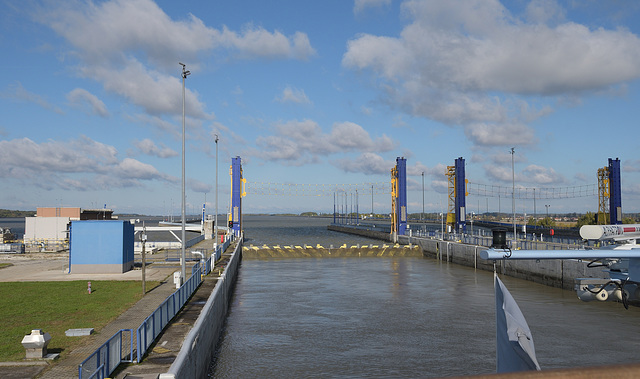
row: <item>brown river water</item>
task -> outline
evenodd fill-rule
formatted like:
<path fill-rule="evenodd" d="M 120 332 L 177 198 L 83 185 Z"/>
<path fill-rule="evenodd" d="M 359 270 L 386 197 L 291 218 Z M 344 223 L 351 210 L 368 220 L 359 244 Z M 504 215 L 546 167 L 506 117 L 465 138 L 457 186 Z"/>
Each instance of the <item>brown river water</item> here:
<path fill-rule="evenodd" d="M 326 378 L 392 377 L 397 378 L 433 377 L 495 373 L 495 305 L 492 273 L 438 261 L 430 258 L 311 258 L 276 260 L 243 260 L 226 323 L 209 374 L 216 378 L 287 377 Z M 580 302 L 573 291 L 562 290 L 508 277 L 501 277 L 520 307 L 531 329 L 540 366 L 545 369 L 640 362 L 640 308 L 625 309 L 618 303 Z M 250 216 L 245 218 L 245 229 L 249 245 L 369 243 L 373 241 L 325 230 L 331 219 L 304 219 L 284 217 Z"/>

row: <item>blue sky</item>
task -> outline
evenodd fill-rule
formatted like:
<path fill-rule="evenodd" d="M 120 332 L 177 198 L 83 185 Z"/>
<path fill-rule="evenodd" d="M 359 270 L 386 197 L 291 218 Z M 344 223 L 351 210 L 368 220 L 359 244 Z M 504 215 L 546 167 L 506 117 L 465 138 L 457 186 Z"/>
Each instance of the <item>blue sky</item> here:
<path fill-rule="evenodd" d="M 458 157 L 465 157 L 467 180 L 478 188 L 491 185 L 510 189 L 512 177 L 510 148 L 514 147 L 516 187 L 572 191 L 576 187 L 596 189 L 598 168 L 606 166 L 608 158 L 621 159 L 623 212 L 640 212 L 640 133 L 637 128 L 640 99 L 640 3 L 633 1 L 476 0 L 458 1 L 325 0 L 321 1 L 185 1 L 115 0 L 111 1 L 3 1 L 0 6 L 0 47 L 2 54 L 0 85 L 0 208 L 33 209 L 38 206 L 110 207 L 118 213 L 180 214 L 182 89 L 180 61 L 192 72 L 186 81 L 186 164 L 188 213 L 197 213 L 205 199 L 210 209 L 215 205 L 215 133 L 219 136 L 219 209 L 224 212 L 229 202 L 229 167 L 232 157 L 241 156 L 249 190 L 244 202 L 245 213 L 333 211 L 333 190 L 337 184 L 388 183 L 397 156 L 407 157 L 409 213 L 422 211 L 422 175 L 424 171 L 425 212 L 446 211 L 447 183 L 444 171 Z M 598 199 L 593 195 L 559 199 L 537 198 L 535 212 L 578 212 L 597 211 Z M 270 196 L 258 194 L 259 183 L 324 186 L 327 196 Z M 467 199 L 468 211 L 511 211 L 510 200 L 471 193 Z M 390 195 L 375 194 L 375 212 L 390 211 Z M 534 213 L 533 199 L 517 199 L 517 212 Z M 361 210 L 369 211 L 372 195 L 361 194 Z"/>

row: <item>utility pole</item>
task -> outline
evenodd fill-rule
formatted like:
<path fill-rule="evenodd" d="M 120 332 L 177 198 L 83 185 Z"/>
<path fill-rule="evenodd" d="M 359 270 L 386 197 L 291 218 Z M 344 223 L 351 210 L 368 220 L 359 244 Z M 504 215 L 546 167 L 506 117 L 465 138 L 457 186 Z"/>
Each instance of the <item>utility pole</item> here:
<path fill-rule="evenodd" d="M 214 240 L 215 238 L 214 247 L 214 255 L 217 251 L 218 237 L 218 143 L 219 139 L 217 134 L 215 134 L 216 157 L 216 177 L 215 200 L 215 215 L 214 219 L 215 227 L 215 231 Z"/>
<path fill-rule="evenodd" d="M 534 213 L 534 225 L 536 222 L 537 215 L 536 208 L 536 201 L 535 188 L 533 188 L 533 195 Z"/>
<path fill-rule="evenodd" d="M 178 62 L 182 67 L 182 108 L 182 181 L 182 196 L 181 219 L 181 226 L 182 224 L 181 233 L 181 284 L 185 283 L 186 279 L 186 255 L 185 251 L 186 243 L 186 235 L 185 231 L 186 219 L 185 209 L 186 205 L 185 184 L 185 80 L 188 75 L 190 75 L 190 71 L 186 70 L 185 64 Z"/>
<path fill-rule="evenodd" d="M 142 253 L 141 251 L 142 259 L 142 265 L 141 269 L 142 273 L 142 295 L 145 296 L 146 292 L 146 262 L 145 245 L 147 238 L 146 232 L 146 228 L 144 225 L 144 220 L 143 222 L 143 230 L 141 235 L 140 236 L 141 241 L 142 245 Z"/>
<path fill-rule="evenodd" d="M 422 211 L 420 219 L 422 222 L 423 220 L 425 209 L 425 205 L 424 186 L 424 170 L 422 173 Z"/>
<path fill-rule="evenodd" d="M 514 244 L 517 240 L 516 222 L 515 213 L 515 181 L 514 160 L 514 155 L 515 151 L 513 146 L 511 149 L 512 161 L 512 202 L 513 224 L 513 228 Z M 515 244 L 512 248 L 516 248 Z"/>
<path fill-rule="evenodd" d="M 371 214 L 372 218 L 374 214 L 374 196 L 373 198 L 374 191 L 374 187 L 372 184 L 371 189 Z"/>

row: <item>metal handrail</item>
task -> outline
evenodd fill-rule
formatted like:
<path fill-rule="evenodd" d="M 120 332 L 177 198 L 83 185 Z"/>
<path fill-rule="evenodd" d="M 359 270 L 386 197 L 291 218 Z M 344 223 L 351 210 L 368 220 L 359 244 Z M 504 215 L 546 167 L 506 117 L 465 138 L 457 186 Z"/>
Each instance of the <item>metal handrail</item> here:
<path fill-rule="evenodd" d="M 94 362 L 94 365 L 89 365 L 93 371 L 89 372 L 89 375 L 84 377 L 89 379 L 94 378 L 102 379 L 107 377 L 123 362 L 133 362 L 133 329 L 122 329 L 117 332 L 81 363 L 78 367 L 78 374 L 79 379 L 83 379 L 83 371 L 85 371 L 89 362 Z M 122 334 L 127 330 L 130 334 L 130 341 L 128 354 L 123 354 L 123 338 Z M 122 359 L 128 355 L 130 359 Z"/>
<path fill-rule="evenodd" d="M 192 274 L 183 285 L 165 299 L 163 303 L 146 318 L 136 330 L 136 344 L 133 340 L 133 329 L 122 329 L 110 338 L 79 365 L 79 379 L 83 379 L 83 370 L 86 369 L 87 363 L 95 358 L 95 366 L 89 376 L 84 376 L 84 378 L 97 378 L 102 379 L 107 377 L 123 362 L 133 362 L 133 347 L 136 346 L 136 358 L 135 362 L 139 363 L 149 347 L 185 304 L 202 282 L 202 278 L 210 272 L 215 262 L 221 258 L 222 253 L 227 249 L 234 237 L 230 235 L 202 265 L 198 262 L 192 268 Z M 122 331 L 130 331 L 130 349 L 128 353 L 129 359 L 123 359 L 122 348 Z M 120 355 L 117 361 L 111 359 L 114 339 L 119 343 Z"/>

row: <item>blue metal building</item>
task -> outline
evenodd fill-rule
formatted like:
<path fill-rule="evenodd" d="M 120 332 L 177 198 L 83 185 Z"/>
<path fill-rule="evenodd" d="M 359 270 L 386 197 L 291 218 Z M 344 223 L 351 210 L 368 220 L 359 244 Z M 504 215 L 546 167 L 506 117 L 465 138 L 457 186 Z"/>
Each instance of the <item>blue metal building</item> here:
<path fill-rule="evenodd" d="M 72 221 L 70 229 L 70 273 L 123 273 L 132 269 L 134 264 L 134 227 L 129 221 L 113 220 L 84 220 L 80 221 Z"/>

